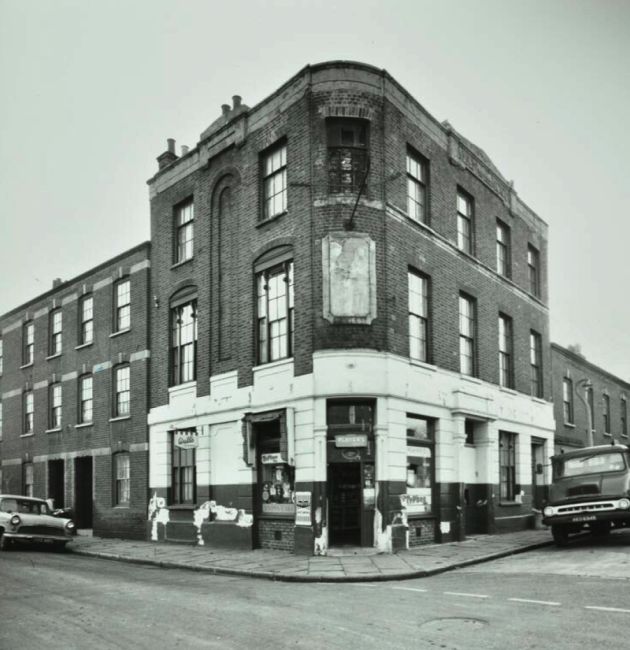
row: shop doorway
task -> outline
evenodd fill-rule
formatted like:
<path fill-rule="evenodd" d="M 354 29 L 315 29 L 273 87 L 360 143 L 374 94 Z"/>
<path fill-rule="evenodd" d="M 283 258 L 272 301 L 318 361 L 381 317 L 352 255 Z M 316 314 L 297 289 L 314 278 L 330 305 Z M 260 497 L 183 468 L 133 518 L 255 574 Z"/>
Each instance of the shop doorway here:
<path fill-rule="evenodd" d="M 93 464 L 91 456 L 75 458 L 75 503 L 74 516 L 76 527 L 80 529 L 91 529 L 93 526 Z"/>
<path fill-rule="evenodd" d="M 329 533 L 329 542 L 330 546 L 350 545 L 361 546 L 362 485 L 361 478 L 361 462 L 349 462 L 347 463 L 333 463 L 329 465 L 328 473 Z"/>
<path fill-rule="evenodd" d="M 63 458 L 58 460 L 50 460 L 48 463 L 48 484 L 47 497 L 53 500 L 54 509 L 62 509 L 65 507 L 64 470 L 64 462 Z"/>

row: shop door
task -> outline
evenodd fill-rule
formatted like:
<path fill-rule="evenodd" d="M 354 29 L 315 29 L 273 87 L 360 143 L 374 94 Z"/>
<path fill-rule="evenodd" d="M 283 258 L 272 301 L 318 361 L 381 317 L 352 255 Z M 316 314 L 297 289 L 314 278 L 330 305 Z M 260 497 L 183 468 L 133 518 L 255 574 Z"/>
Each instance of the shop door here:
<path fill-rule="evenodd" d="M 92 457 L 80 457 L 75 459 L 75 509 L 74 516 L 76 527 L 86 529 L 92 528 L 93 506 L 93 494 L 92 490 L 93 478 L 93 474 Z"/>
<path fill-rule="evenodd" d="M 357 462 L 349 463 L 334 463 L 329 465 L 328 487 L 329 491 L 329 542 L 331 546 L 348 545 L 361 545 L 361 518 L 362 506 L 361 463 Z"/>
<path fill-rule="evenodd" d="M 532 506 L 537 509 L 542 509 L 545 492 L 543 467 L 544 463 L 544 443 L 534 442 L 531 445 L 532 480 Z"/>
<path fill-rule="evenodd" d="M 52 460 L 48 462 L 48 488 L 47 497 L 53 500 L 54 509 L 61 509 L 65 507 L 64 490 L 64 460 Z"/>

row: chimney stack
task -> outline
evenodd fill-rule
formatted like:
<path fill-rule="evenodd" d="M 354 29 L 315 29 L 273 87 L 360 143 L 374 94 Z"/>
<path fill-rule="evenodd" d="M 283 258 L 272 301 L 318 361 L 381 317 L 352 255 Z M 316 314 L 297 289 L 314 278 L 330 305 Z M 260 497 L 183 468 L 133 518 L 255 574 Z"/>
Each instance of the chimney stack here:
<path fill-rule="evenodd" d="M 157 157 L 159 168 L 161 170 L 173 162 L 178 159 L 178 157 L 175 151 L 175 139 L 171 138 L 167 138 L 167 151 L 164 152 Z"/>
<path fill-rule="evenodd" d="M 232 97 L 233 103 L 233 110 L 236 110 L 240 108 L 242 99 L 240 95 L 235 95 Z"/>
<path fill-rule="evenodd" d="M 226 117 L 229 115 L 231 109 L 229 105 L 227 104 L 222 104 L 221 108 L 222 110 L 222 114 L 225 118 Z"/>
<path fill-rule="evenodd" d="M 189 151 L 189 147 L 186 145 L 182 145 L 181 148 L 181 156 L 185 156 Z"/>
<path fill-rule="evenodd" d="M 62 284 L 63 282 L 61 278 L 54 278 L 52 283 L 52 287 L 53 289 L 56 288 Z"/>

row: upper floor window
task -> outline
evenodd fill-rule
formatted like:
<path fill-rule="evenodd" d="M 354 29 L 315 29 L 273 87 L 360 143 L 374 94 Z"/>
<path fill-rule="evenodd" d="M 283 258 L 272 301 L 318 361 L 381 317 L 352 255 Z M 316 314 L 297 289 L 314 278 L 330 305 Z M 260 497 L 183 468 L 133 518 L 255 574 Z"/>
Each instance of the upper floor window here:
<path fill-rule="evenodd" d="M 114 455 L 115 497 L 115 505 L 120 506 L 128 506 L 130 502 L 130 454 L 127 452 L 121 452 Z"/>
<path fill-rule="evenodd" d="M 565 423 L 572 424 L 574 423 L 574 415 L 573 392 L 573 381 L 569 378 L 563 378 L 563 418 Z"/>
<path fill-rule="evenodd" d="M 23 394 L 23 434 L 33 433 L 34 427 L 34 396 L 32 391 L 28 391 Z"/>
<path fill-rule="evenodd" d="M 93 422 L 93 376 L 88 374 L 79 378 L 79 412 L 78 417 L 80 425 Z"/>
<path fill-rule="evenodd" d="M 496 230 L 496 263 L 497 273 L 506 277 L 510 277 L 511 273 L 511 241 L 510 228 L 500 220 L 497 219 Z"/>
<path fill-rule="evenodd" d="M 368 122 L 362 119 L 342 118 L 330 118 L 326 120 L 327 132 L 329 192 L 334 193 L 356 193 L 362 186 L 365 180 L 368 169 Z"/>
<path fill-rule="evenodd" d="M 2 374 L 3 370 L 3 341 L 1 337 L 0 338 L 0 375 Z"/>
<path fill-rule="evenodd" d="M 80 333 L 79 342 L 81 345 L 91 343 L 93 340 L 94 329 L 93 324 L 93 298 L 90 294 L 81 298 L 80 303 Z"/>
<path fill-rule="evenodd" d="M 257 300 L 257 341 L 258 363 L 264 363 L 292 356 L 293 350 L 294 309 L 293 298 L 293 261 L 286 261 L 256 274 Z"/>
<path fill-rule="evenodd" d="M 499 334 L 499 379 L 501 387 L 513 388 L 514 384 L 513 375 L 513 324 L 511 318 L 503 314 L 499 314 L 498 324 Z"/>
<path fill-rule="evenodd" d="M 537 397 L 543 397 L 542 351 L 542 343 L 540 334 L 532 330 L 530 332 L 530 395 Z"/>
<path fill-rule="evenodd" d="M 621 436 L 628 437 L 627 420 L 627 401 L 625 397 L 622 397 L 620 402 L 621 412 Z M 1 417 L 1 410 L 0 415 Z"/>
<path fill-rule="evenodd" d="M 528 245 L 527 254 L 529 289 L 531 294 L 538 297 L 540 294 L 540 259 L 539 252 L 533 245 Z"/>
<path fill-rule="evenodd" d="M 195 380 L 197 360 L 196 354 L 197 348 L 197 301 L 194 299 L 171 308 L 171 385 L 176 385 Z"/>
<path fill-rule="evenodd" d="M 276 146 L 263 155 L 262 161 L 263 207 L 263 219 L 268 219 L 287 211 L 287 147 L 286 142 Z"/>
<path fill-rule="evenodd" d="M 55 429 L 60 428 L 62 423 L 62 387 L 60 383 L 54 383 L 49 386 L 49 429 Z"/>
<path fill-rule="evenodd" d="M 474 210 L 472 197 L 466 194 L 462 191 L 458 189 L 457 198 L 457 245 L 459 249 L 467 253 L 472 254 L 473 248 L 473 226 Z"/>
<path fill-rule="evenodd" d="M 34 355 L 34 323 L 30 321 L 23 324 L 23 365 L 28 365 L 33 363 Z"/>
<path fill-rule="evenodd" d="M 122 331 L 130 328 L 131 307 L 130 304 L 130 282 L 129 277 L 119 281 L 115 284 L 114 327 L 116 332 Z"/>
<path fill-rule="evenodd" d="M 0 401 L 0 442 L 2 439 L 2 401 Z M 0 482 L 0 489 L 2 489 L 2 486 Z"/>
<path fill-rule="evenodd" d="M 464 294 L 459 294 L 459 349 L 460 373 L 468 375 L 475 375 L 476 369 L 475 356 L 476 358 L 476 312 L 474 299 Z"/>
<path fill-rule="evenodd" d="M 49 313 L 49 356 L 59 355 L 62 351 L 62 309 L 55 309 Z"/>
<path fill-rule="evenodd" d="M 419 155 L 408 149 L 406 161 L 407 179 L 407 213 L 410 218 L 420 222 L 426 222 L 426 208 L 427 168 L 427 164 Z"/>
<path fill-rule="evenodd" d="M 603 408 L 604 430 L 605 433 L 611 433 L 611 417 L 610 402 L 610 398 L 608 394 L 604 393 L 603 396 Z"/>
<path fill-rule="evenodd" d="M 114 417 L 127 416 L 130 412 L 130 366 L 128 364 L 115 367 L 114 376 L 115 393 L 114 396 Z"/>
<path fill-rule="evenodd" d="M 408 273 L 409 335 L 409 354 L 411 358 L 425 362 L 429 361 L 429 278 L 411 270 Z"/>
<path fill-rule="evenodd" d="M 183 262 L 193 258 L 194 228 L 194 205 L 193 201 L 188 201 L 175 209 L 175 263 Z"/>

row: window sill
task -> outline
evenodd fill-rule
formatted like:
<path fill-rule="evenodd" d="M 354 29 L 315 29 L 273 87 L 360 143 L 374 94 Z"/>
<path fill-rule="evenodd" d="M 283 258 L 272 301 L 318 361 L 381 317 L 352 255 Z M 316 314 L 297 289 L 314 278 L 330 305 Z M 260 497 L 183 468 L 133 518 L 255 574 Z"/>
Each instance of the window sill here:
<path fill-rule="evenodd" d="M 416 359 L 410 357 L 410 364 L 419 367 L 429 370 L 433 371 L 437 371 L 438 369 L 436 365 L 423 361 Z"/>
<path fill-rule="evenodd" d="M 25 369 L 33 366 L 33 361 L 29 362 L 31 363 L 24 364 L 20 366 L 20 369 Z"/>
<path fill-rule="evenodd" d="M 460 378 L 464 380 L 474 384 L 480 385 L 484 384 L 482 380 L 474 376 L 461 373 L 460 374 Z"/>
<path fill-rule="evenodd" d="M 45 433 L 54 433 L 61 432 L 63 428 L 59 427 L 55 427 L 57 428 L 53 428 L 45 430 Z"/>
<path fill-rule="evenodd" d="M 46 360 L 50 360 L 55 359 L 61 357 L 62 353 L 60 352 L 53 354 L 46 357 Z"/>
<path fill-rule="evenodd" d="M 254 372 L 266 369 L 270 369 L 281 366 L 287 364 L 293 363 L 294 359 L 293 356 L 283 358 L 268 362 L 260 363 L 252 368 Z"/>
<path fill-rule="evenodd" d="M 93 345 L 93 341 L 89 341 L 91 342 L 84 343 L 79 345 L 75 347 L 75 350 L 77 350 L 88 347 L 92 345 Z"/>
<path fill-rule="evenodd" d="M 85 428 L 86 427 L 90 427 L 94 425 L 94 422 L 86 422 L 84 423 L 79 423 L 75 425 L 75 429 Z"/>
<path fill-rule="evenodd" d="M 128 510 L 130 507 L 130 505 L 128 504 L 118 504 L 114 506 L 114 509 L 124 510 Z"/>
<path fill-rule="evenodd" d="M 605 437 L 612 438 L 612 433 L 610 432 L 604 432 L 603 435 Z"/>
<path fill-rule="evenodd" d="M 542 404 L 547 404 L 547 402 L 544 398 L 535 396 L 530 396 L 532 400 L 533 401 Z"/>
<path fill-rule="evenodd" d="M 288 214 L 288 210 L 284 211 L 266 219 L 262 220 L 261 220 L 256 224 L 256 228 L 259 228 L 276 221 L 285 215 Z"/>
<path fill-rule="evenodd" d="M 504 386 L 499 386 L 501 392 L 516 396 L 519 393 L 516 390 L 510 387 Z"/>
<path fill-rule="evenodd" d="M 167 506 L 169 510 L 179 510 L 183 511 L 194 510 L 198 508 L 199 507 L 195 504 L 168 504 Z"/>
<path fill-rule="evenodd" d="M 180 261 L 175 262 L 171 265 L 171 269 L 175 269 L 193 261 L 194 260 L 194 256 L 191 257 Z"/>
<path fill-rule="evenodd" d="M 564 427 L 566 428 L 575 429 L 576 427 L 576 425 L 574 423 L 564 422 Z"/>
<path fill-rule="evenodd" d="M 24 433 L 20 435 L 20 439 L 21 438 L 31 437 L 34 436 L 34 432 L 30 432 L 28 433 Z"/>
<path fill-rule="evenodd" d="M 120 421 L 127 420 L 131 418 L 131 415 L 122 415 L 124 416 L 119 416 L 113 417 L 109 419 L 109 422 L 115 422 Z"/>
<path fill-rule="evenodd" d="M 110 338 L 114 338 L 123 334 L 125 334 L 131 331 L 131 328 L 128 328 L 114 332 L 109 335 Z"/>

